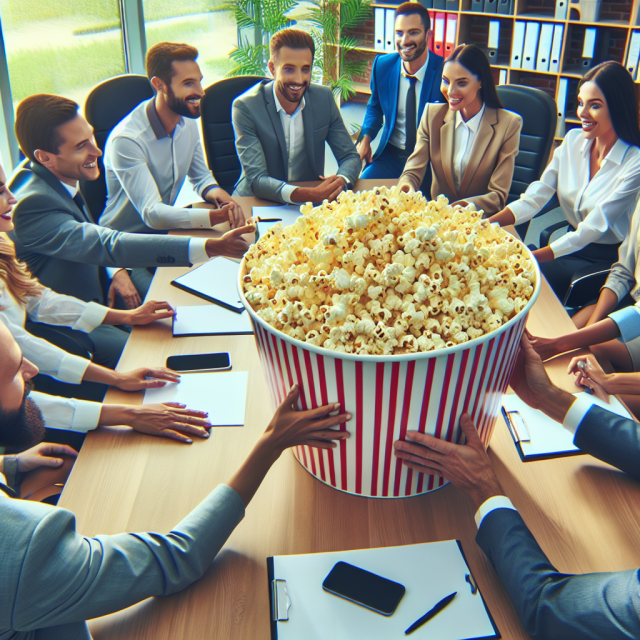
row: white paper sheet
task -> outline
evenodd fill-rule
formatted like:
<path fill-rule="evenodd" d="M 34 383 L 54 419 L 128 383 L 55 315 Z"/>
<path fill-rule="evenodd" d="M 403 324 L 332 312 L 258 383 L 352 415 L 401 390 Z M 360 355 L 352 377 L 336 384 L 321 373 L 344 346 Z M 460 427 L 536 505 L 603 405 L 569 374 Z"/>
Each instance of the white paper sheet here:
<path fill-rule="evenodd" d="M 404 631 L 443 598 L 456 590 L 457 596 L 446 608 L 412 635 L 417 640 L 461 640 L 471 638 L 495 638 L 495 633 L 479 592 L 472 596 L 470 584 L 464 579 L 469 570 L 456 541 L 441 542 L 342 552 L 274 557 L 274 578 L 286 580 L 288 593 L 292 604 L 289 614 L 289 621 L 277 623 L 278 640 L 351 640 L 363 638 L 367 640 L 404 638 Z M 405 585 L 406 592 L 394 614 L 386 617 L 323 591 L 322 583 L 336 562 L 341 560 Z"/>
<path fill-rule="evenodd" d="M 200 335 L 236 334 L 252 334 L 253 332 L 248 312 L 238 313 L 214 304 L 187 306 L 178 306 L 173 321 L 173 337 Z"/>
<path fill-rule="evenodd" d="M 252 209 L 252 217 L 271 218 L 277 218 L 282 220 L 283 227 L 294 223 L 301 214 L 300 211 L 300 205 L 283 205 L 279 206 L 254 206 Z"/>
<path fill-rule="evenodd" d="M 180 383 L 169 383 L 163 387 L 154 389 L 147 389 L 144 395 L 143 404 L 151 404 L 169 402 L 182 402 L 189 408 L 208 412 L 208 418 L 213 426 L 242 426 L 245 422 L 245 412 L 248 376 L 248 372 L 207 372 L 182 374 Z"/>
<path fill-rule="evenodd" d="M 528 406 L 514 393 L 503 397 L 503 407 L 507 412 L 518 411 L 524 420 L 530 437 L 530 442 L 520 442 L 520 447 L 525 458 L 533 456 L 550 456 L 555 454 L 576 452 L 580 450 L 573 444 L 574 435 L 559 423 L 545 415 L 542 411 L 536 410 Z M 624 407 L 614 396 L 610 396 L 610 405 L 591 395 L 592 402 L 597 405 L 624 417 L 631 417 Z"/>

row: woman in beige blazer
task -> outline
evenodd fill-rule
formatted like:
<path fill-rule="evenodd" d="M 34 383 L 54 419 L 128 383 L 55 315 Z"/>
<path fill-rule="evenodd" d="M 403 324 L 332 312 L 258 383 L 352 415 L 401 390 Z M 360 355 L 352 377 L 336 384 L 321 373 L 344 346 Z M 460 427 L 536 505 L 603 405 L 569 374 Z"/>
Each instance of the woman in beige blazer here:
<path fill-rule="evenodd" d="M 426 104 L 420 124 L 415 150 L 408 160 L 399 181 L 404 190 L 418 189 L 430 162 L 432 174 L 431 199 L 443 193 L 451 203 L 473 203 L 488 216 L 502 210 L 505 206 L 513 175 L 515 157 L 518 153 L 520 132 L 522 122 L 519 115 L 503 109 L 497 94 L 489 62 L 483 51 L 475 45 L 460 45 L 444 62 L 441 90 L 449 104 Z"/>

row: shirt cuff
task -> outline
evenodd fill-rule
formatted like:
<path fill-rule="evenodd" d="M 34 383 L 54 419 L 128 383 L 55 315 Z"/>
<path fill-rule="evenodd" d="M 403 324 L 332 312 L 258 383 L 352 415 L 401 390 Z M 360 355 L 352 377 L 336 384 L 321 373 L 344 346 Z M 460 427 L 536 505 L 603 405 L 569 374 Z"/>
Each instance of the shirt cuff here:
<path fill-rule="evenodd" d="M 105 269 L 110 280 L 112 280 L 115 274 L 121 270 L 126 270 L 125 268 L 105 267 Z"/>
<path fill-rule="evenodd" d="M 210 209 L 198 207 L 194 207 L 188 210 L 191 226 L 191 228 L 195 229 L 202 228 L 208 229 L 212 228 L 210 221 Z"/>
<path fill-rule="evenodd" d="M 86 371 L 91 361 L 82 357 L 70 354 L 65 354 L 60 365 L 57 376 L 58 379 L 64 382 L 72 384 L 80 384 Z"/>
<path fill-rule="evenodd" d="M 553 252 L 555 258 L 557 258 L 574 253 L 584 247 L 574 246 L 576 245 L 570 241 L 574 237 L 574 233 L 570 232 L 563 235 L 563 236 L 552 242 L 548 245 Z"/>
<path fill-rule="evenodd" d="M 520 199 L 508 204 L 507 206 L 512 212 L 515 218 L 515 224 L 529 220 L 534 217 L 538 210 L 536 207 L 522 199 Z"/>
<path fill-rule="evenodd" d="M 109 310 L 107 307 L 94 302 L 89 302 L 81 315 L 72 328 L 89 333 L 102 324 Z"/>
<path fill-rule="evenodd" d="M 640 310 L 636 304 L 611 313 L 609 316 L 617 325 L 621 335 L 620 338 L 623 342 L 628 342 L 640 336 Z"/>
<path fill-rule="evenodd" d="M 510 500 L 510 499 L 505 496 L 493 496 L 485 501 L 479 508 L 474 516 L 477 527 L 479 529 L 483 520 L 491 511 L 502 508 L 511 509 L 517 511 Z"/>
<path fill-rule="evenodd" d="M 192 237 L 189 241 L 188 252 L 189 262 L 193 265 L 209 261 L 209 257 L 206 251 L 206 246 L 207 238 L 198 238 Z"/>
<path fill-rule="evenodd" d="M 353 185 L 351 185 L 350 180 L 345 176 L 341 174 L 337 174 L 337 176 L 342 178 L 343 179 L 345 183 L 344 190 L 346 190 L 350 189 Z"/>
<path fill-rule="evenodd" d="M 575 435 L 578 427 L 586 414 L 592 407 L 593 403 L 589 394 L 584 392 L 578 394 L 575 401 L 573 402 L 564 418 L 563 427 Z"/>
<path fill-rule="evenodd" d="M 201 193 L 201 198 L 206 201 L 206 196 L 209 191 L 215 188 L 219 188 L 219 185 L 215 183 L 211 184 L 210 184 L 203 189 Z"/>
<path fill-rule="evenodd" d="M 102 406 L 101 403 L 75 399 L 76 405 L 70 429 L 79 432 L 86 432 L 98 428 Z"/>
<path fill-rule="evenodd" d="M 296 204 L 290 199 L 293 193 L 297 187 L 292 185 L 285 184 L 282 188 L 280 194 L 284 201 L 290 204 Z"/>

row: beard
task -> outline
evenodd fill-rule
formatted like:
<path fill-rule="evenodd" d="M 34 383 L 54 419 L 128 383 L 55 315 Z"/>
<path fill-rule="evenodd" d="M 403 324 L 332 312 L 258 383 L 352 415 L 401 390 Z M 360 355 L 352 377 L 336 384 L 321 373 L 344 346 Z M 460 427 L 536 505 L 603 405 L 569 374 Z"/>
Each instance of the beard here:
<path fill-rule="evenodd" d="M 22 403 L 17 411 L 11 415 L 3 414 L 0 420 L 0 445 L 8 449 L 21 451 L 32 447 L 44 440 L 45 428 L 43 416 L 36 404 L 28 396 L 33 387 L 33 383 L 29 380 L 26 384 Z"/>
<path fill-rule="evenodd" d="M 300 103 L 309 86 L 309 82 L 302 83 L 302 90 L 300 93 L 299 97 L 292 95 L 289 89 L 287 84 L 282 81 L 277 81 L 276 88 L 289 102 L 294 103 Z"/>
<path fill-rule="evenodd" d="M 167 98 L 167 104 L 172 111 L 177 114 L 192 119 L 197 119 L 200 115 L 200 108 L 198 103 L 196 115 L 192 112 L 190 107 L 187 103 L 187 100 L 194 98 L 201 98 L 197 95 L 191 95 L 186 98 L 177 98 L 170 85 L 166 88 L 168 93 Z"/>
<path fill-rule="evenodd" d="M 415 43 L 416 47 L 410 55 L 405 58 L 401 52 L 400 54 L 400 47 L 397 46 L 398 53 L 399 53 L 403 61 L 410 62 L 420 57 L 425 51 L 427 47 L 427 37 L 425 36 L 424 40 L 420 42 Z"/>

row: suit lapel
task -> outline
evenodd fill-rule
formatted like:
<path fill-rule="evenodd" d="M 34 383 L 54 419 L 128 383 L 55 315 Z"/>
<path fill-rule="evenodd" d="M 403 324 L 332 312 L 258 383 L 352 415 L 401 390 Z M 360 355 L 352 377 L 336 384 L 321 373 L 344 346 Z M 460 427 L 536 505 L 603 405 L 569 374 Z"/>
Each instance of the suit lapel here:
<path fill-rule="evenodd" d="M 444 123 L 440 131 L 440 150 L 443 169 L 444 174 L 451 193 L 457 193 L 455 187 L 453 176 L 453 157 L 454 145 L 455 123 L 455 113 L 448 109 L 444 119 Z"/>
<path fill-rule="evenodd" d="M 305 148 L 309 163 L 315 175 L 319 175 L 316 165 L 315 157 L 314 128 L 314 122 L 312 102 L 313 103 L 311 94 L 312 90 L 311 85 L 305 93 L 305 105 L 302 111 L 303 122 L 304 128 Z"/>
<path fill-rule="evenodd" d="M 266 108 L 273 125 L 280 147 L 283 163 L 285 175 L 285 180 L 288 174 L 288 159 L 286 149 L 286 142 L 284 137 L 284 133 L 281 120 L 275 105 L 273 93 L 273 81 L 263 84 L 262 89 L 263 99 L 265 100 Z"/>
<path fill-rule="evenodd" d="M 87 211 L 80 210 L 67 190 L 58 178 L 54 175 L 45 167 L 35 162 L 30 162 L 30 168 L 33 173 L 42 179 L 61 197 L 67 201 L 74 211 L 78 211 L 81 215 L 83 221 L 93 223 L 93 221 L 88 215 Z"/>
<path fill-rule="evenodd" d="M 485 107 L 485 111 L 483 116 L 472 148 L 467 166 L 462 177 L 460 187 L 460 193 L 466 193 L 470 183 L 476 172 L 494 135 L 494 128 L 498 121 L 496 109 Z"/>
<path fill-rule="evenodd" d="M 389 75 L 389 89 L 392 101 L 391 107 L 392 105 L 389 131 L 392 132 L 394 131 L 398 102 L 398 96 L 402 62 L 398 53 L 397 56 L 397 60 L 392 71 Z"/>

